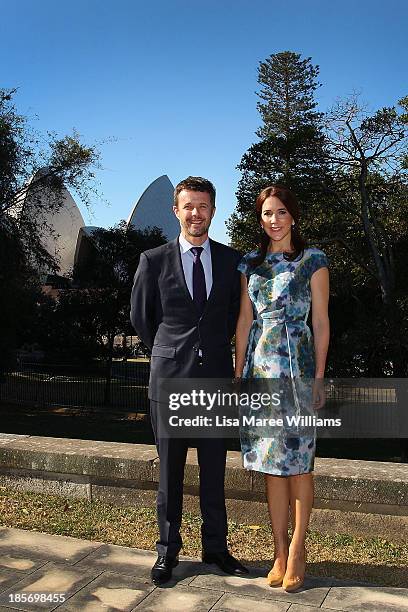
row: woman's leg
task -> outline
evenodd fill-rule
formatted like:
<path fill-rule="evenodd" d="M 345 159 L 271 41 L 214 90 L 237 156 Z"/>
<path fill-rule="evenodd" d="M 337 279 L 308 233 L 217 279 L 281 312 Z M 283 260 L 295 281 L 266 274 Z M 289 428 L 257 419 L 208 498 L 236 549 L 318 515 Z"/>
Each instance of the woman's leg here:
<path fill-rule="evenodd" d="M 266 474 L 266 490 L 268 505 L 268 509 L 273 532 L 275 553 L 274 554 L 274 563 L 271 571 L 277 576 L 285 574 L 289 546 L 288 537 L 289 504 L 290 500 L 289 478 L 276 476 Z"/>
<path fill-rule="evenodd" d="M 314 493 L 313 473 L 308 473 L 295 476 L 289 476 L 288 478 L 291 514 L 294 529 L 289 551 L 285 580 L 299 582 L 303 582 L 305 570 L 305 539 L 308 526 L 313 505 Z"/>

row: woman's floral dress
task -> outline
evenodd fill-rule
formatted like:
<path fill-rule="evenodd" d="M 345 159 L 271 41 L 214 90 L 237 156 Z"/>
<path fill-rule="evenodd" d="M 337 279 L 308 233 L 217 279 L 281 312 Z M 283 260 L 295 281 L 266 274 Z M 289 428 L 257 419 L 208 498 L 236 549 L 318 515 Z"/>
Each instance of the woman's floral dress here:
<path fill-rule="evenodd" d="M 238 267 L 239 271 L 246 275 L 248 282 L 248 293 L 254 309 L 254 319 L 249 335 L 243 375 L 243 379 L 281 379 L 280 383 L 291 386 L 291 396 L 284 394 L 281 404 L 274 411 L 274 417 L 281 417 L 299 415 L 301 403 L 311 405 L 311 382 L 315 371 L 313 338 L 307 323 L 311 302 L 310 280 L 314 272 L 328 265 L 328 259 L 320 249 L 307 248 L 293 261 L 287 260 L 283 253 L 268 253 L 263 263 L 255 267 L 251 262 L 259 255 L 259 251 L 254 251 L 244 256 Z M 244 427 L 241 431 L 241 444 L 244 466 L 248 469 L 279 476 L 297 475 L 313 471 L 316 439 L 315 432 L 308 429 L 308 435 L 302 435 L 301 429 L 287 425 L 287 419 L 283 417 L 284 427 L 273 428 L 271 437 L 260 432 L 259 428 Z"/>

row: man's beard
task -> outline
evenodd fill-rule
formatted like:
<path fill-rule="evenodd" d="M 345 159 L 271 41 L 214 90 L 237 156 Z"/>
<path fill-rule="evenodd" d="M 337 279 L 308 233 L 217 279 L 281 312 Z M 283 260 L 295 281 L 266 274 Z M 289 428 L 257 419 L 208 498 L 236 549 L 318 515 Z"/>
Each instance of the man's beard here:
<path fill-rule="evenodd" d="M 207 233 L 209 228 L 209 223 L 208 225 L 204 224 L 202 226 L 195 228 L 191 225 L 185 224 L 184 227 L 188 235 L 195 237 L 200 237 Z"/>

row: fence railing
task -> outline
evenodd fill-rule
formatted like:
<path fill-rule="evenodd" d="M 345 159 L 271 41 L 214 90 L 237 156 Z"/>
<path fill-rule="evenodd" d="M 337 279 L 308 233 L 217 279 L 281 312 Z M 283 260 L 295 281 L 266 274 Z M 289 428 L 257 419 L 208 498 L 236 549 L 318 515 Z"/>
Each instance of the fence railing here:
<path fill-rule="evenodd" d="M 150 364 L 146 361 L 114 361 L 110 383 L 110 403 L 106 404 L 107 371 L 103 364 L 93 364 L 86 368 L 70 364 L 21 363 L 18 368 L 6 374 L 3 382 L 0 386 L 0 401 L 24 404 L 40 407 L 56 406 L 65 407 L 101 407 L 105 406 L 111 410 L 123 410 L 142 413 L 148 411 L 148 385 Z"/>
<path fill-rule="evenodd" d="M 117 411 L 147 413 L 149 408 L 148 387 L 150 364 L 147 360 L 113 361 L 110 384 L 110 392 L 106 394 L 107 378 L 106 366 L 100 363 L 92 363 L 86 368 L 71 364 L 22 363 L 13 371 L 6 374 L 0 387 L 0 399 L 3 403 L 24 404 L 41 409 L 51 407 L 69 407 L 81 409 L 93 408 L 100 409 L 113 414 Z M 369 436 L 386 437 L 404 437 L 408 429 L 406 403 L 396 396 L 404 391 L 404 398 L 408 399 L 405 381 L 403 386 L 397 384 L 396 379 L 380 379 L 373 381 L 350 379 L 344 382 L 339 380 L 327 385 L 327 400 L 326 409 L 335 415 L 339 414 L 347 425 L 351 436 L 355 432 L 360 432 L 359 437 Z M 405 409 L 401 411 L 401 404 Z"/>

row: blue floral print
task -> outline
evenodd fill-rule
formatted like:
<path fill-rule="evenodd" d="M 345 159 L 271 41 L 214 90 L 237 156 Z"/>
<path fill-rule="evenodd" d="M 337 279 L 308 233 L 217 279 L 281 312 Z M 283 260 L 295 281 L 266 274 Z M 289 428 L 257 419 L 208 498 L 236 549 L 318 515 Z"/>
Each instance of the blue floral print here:
<path fill-rule="evenodd" d="M 283 253 L 268 253 L 262 263 L 255 267 L 252 262 L 259 255 L 259 251 L 254 251 L 244 256 L 237 269 L 247 276 L 248 284 L 248 293 L 253 306 L 254 320 L 250 330 L 243 374 L 243 378 L 289 379 L 299 381 L 313 378 L 315 366 L 313 337 L 307 323 L 311 302 L 310 280 L 314 272 L 328 265 L 328 259 L 320 249 L 307 248 L 293 261 L 287 260 Z M 296 475 L 314 471 L 315 437 L 298 435 L 284 426 L 271 437 L 261 437 L 253 430 L 241 431 L 241 444 L 244 466 L 248 469 L 280 476 Z M 279 407 L 280 414 L 296 414 L 293 400 L 289 406 L 287 402 Z M 307 385 L 296 383 L 295 395 L 307 395 Z"/>

